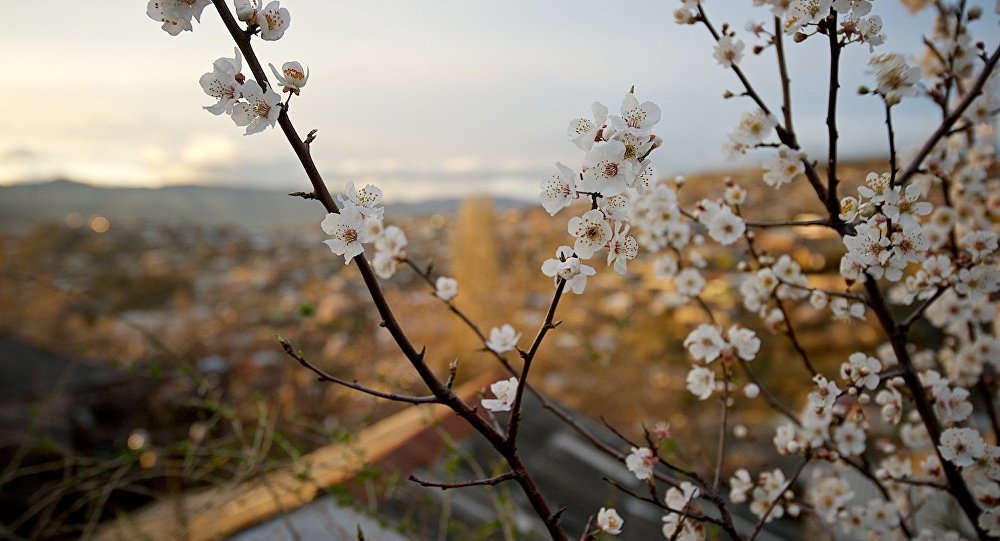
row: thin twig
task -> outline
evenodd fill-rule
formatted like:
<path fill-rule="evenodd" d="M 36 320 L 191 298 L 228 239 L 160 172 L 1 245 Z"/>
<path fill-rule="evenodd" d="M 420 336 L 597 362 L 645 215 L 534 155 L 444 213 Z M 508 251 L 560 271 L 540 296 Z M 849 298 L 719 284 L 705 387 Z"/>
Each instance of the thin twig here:
<path fill-rule="evenodd" d="M 506 481 L 514 479 L 517 477 L 512 471 L 489 478 L 463 482 L 447 483 L 440 483 L 421 480 L 411 474 L 408 479 L 412 482 L 425 487 L 439 488 L 443 490 L 458 488 L 481 486 L 496 486 Z"/>
<path fill-rule="evenodd" d="M 304 367 L 316 374 L 319 381 L 331 382 L 377 397 L 393 401 L 417 404 L 439 403 L 440 401 L 433 395 L 420 397 L 403 395 L 379 391 L 360 384 L 356 381 L 349 381 L 327 373 L 307 360 L 300 352 L 296 351 L 286 339 L 279 335 L 277 339 L 285 353 L 297 361 Z"/>
<path fill-rule="evenodd" d="M 791 487 L 792 487 L 806 466 L 811 460 L 811 456 L 806 456 L 799 465 L 791 478 L 779 492 L 777 496 L 771 501 L 769 506 L 756 524 L 752 532 L 747 541 L 754 541 L 761 531 L 768 518 L 778 502 L 784 497 L 784 493 Z"/>

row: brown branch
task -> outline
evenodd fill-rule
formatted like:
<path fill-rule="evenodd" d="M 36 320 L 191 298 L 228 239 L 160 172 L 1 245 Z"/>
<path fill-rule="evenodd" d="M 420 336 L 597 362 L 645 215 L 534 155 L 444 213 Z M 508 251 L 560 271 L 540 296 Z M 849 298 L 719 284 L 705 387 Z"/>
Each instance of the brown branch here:
<path fill-rule="evenodd" d="M 723 364 L 723 390 L 721 399 L 722 403 L 722 416 L 718 439 L 718 450 L 716 460 L 713 484 L 713 491 L 718 491 L 725 452 L 729 410 L 729 396 L 730 374 L 729 367 Z"/>
<path fill-rule="evenodd" d="M 751 98 L 766 114 L 771 115 L 772 113 L 738 65 L 733 64 L 731 68 L 743 85 L 747 96 Z M 803 158 L 806 176 L 821 201 L 826 201 L 826 191 L 814 166 L 808 159 Z M 800 146 L 794 131 L 779 125 L 776 129 L 779 139 L 792 149 L 799 150 Z M 714 38 L 718 42 L 721 36 L 709 20 L 700 2 L 697 8 L 699 16 L 698 20 L 704 24 Z"/>
<path fill-rule="evenodd" d="M 489 478 L 463 482 L 449 483 L 440 483 L 421 480 L 411 474 L 408 479 L 412 482 L 425 487 L 438 488 L 442 490 L 479 486 L 495 486 L 509 480 L 515 479 L 516 475 L 512 471 Z"/>
<path fill-rule="evenodd" d="M 811 376 L 815 377 L 818 373 L 812 362 L 808 353 L 799 341 L 792 322 L 783 302 L 776 294 L 776 288 L 773 297 L 778 308 L 783 316 L 785 324 L 785 333 L 802 360 L 806 369 L 808 370 Z"/>
<path fill-rule="evenodd" d="M 530 367 L 548 331 L 555 328 L 558 324 L 553 322 L 555 314 L 557 308 L 566 284 L 566 280 L 559 278 L 557 285 L 543 323 L 530 347 L 526 352 L 522 352 L 523 365 L 511 410 L 511 414 L 508 422 L 507 433 L 507 444 L 511 449 L 515 449 L 519 424 L 522 416 L 521 405 Z"/>
<path fill-rule="evenodd" d="M 971 523 L 980 539 L 986 539 L 986 535 L 977 522 L 980 510 L 963 477 L 954 464 L 942 457 L 939 446 L 942 429 L 918 376 L 906 345 L 908 330 L 896 324 L 887 304 L 875 279 L 869 275 L 863 282 L 869 297 L 869 303 L 888 338 L 902 370 L 902 376 L 909 390 L 917 410 L 925 426 L 948 482 L 949 492 L 956 500 Z"/>
<path fill-rule="evenodd" d="M 739 358 L 739 362 L 747 374 L 749 379 L 759 388 L 765 399 L 770 405 L 774 409 L 785 416 L 797 426 L 802 428 L 802 423 L 793 412 L 779 402 L 763 384 L 752 370 L 747 362 Z"/>
<path fill-rule="evenodd" d="M 943 293 L 949 288 L 945 286 L 943 287 L 939 287 L 936 292 L 902 321 L 899 325 L 902 329 L 908 330 Z"/>
<path fill-rule="evenodd" d="M 898 178 L 898 185 L 905 186 L 920 169 L 922 162 L 933 149 L 941 138 L 950 131 L 953 125 L 959 120 L 975 98 L 982 94 L 984 86 L 988 81 L 1000 58 L 1000 47 L 999 45 L 986 62 L 979 76 L 968 90 L 964 98 L 954 110 L 945 118 L 937 129 L 927 140 Z"/>
<path fill-rule="evenodd" d="M 883 101 L 885 108 L 885 123 L 887 127 L 887 131 L 889 150 L 890 179 L 891 185 L 895 185 L 897 173 L 897 156 L 895 142 L 895 137 L 891 113 L 892 105 L 890 104 L 883 97 Z"/>
<path fill-rule="evenodd" d="M 331 382 L 377 397 L 393 401 L 417 404 L 440 403 L 436 396 L 425 396 L 421 397 L 400 395 L 395 393 L 389 393 L 376 390 L 360 384 L 356 381 L 350 381 L 332 375 L 319 368 L 306 359 L 300 352 L 296 351 L 290 343 L 283 337 L 278 334 L 277 339 L 285 353 L 297 361 L 304 367 L 316 374 L 319 381 Z"/>
<path fill-rule="evenodd" d="M 766 228 L 787 227 L 810 226 L 823 226 L 830 227 L 831 225 L 830 221 L 825 218 L 820 219 L 806 220 L 792 220 L 775 222 L 745 221 L 746 226 L 751 227 Z"/>
<path fill-rule="evenodd" d="M 837 144 L 839 136 L 836 117 L 838 92 L 840 87 L 839 78 L 840 55 L 842 46 L 839 42 L 837 31 L 837 11 L 832 9 L 825 21 L 826 30 L 828 37 L 830 53 L 830 62 L 827 115 L 826 122 L 828 129 L 828 166 L 827 171 L 828 183 L 826 205 L 833 223 L 837 223 L 839 219 L 839 206 L 837 169 L 838 149 Z"/>
<path fill-rule="evenodd" d="M 492 446 L 503 454 L 536 513 L 543 521 L 549 534 L 557 541 L 569 540 L 558 524 L 558 516 L 552 512 L 537 486 L 517 456 L 516 452 L 502 452 L 508 449 L 504 436 L 477 413 L 477 409 L 468 404 L 437 378 L 425 361 L 423 350 L 418 351 L 403 331 L 388 303 L 373 271 L 363 253 L 353 258 L 382 320 L 381 325 L 387 329 L 401 351 L 436 398 L 454 411 L 489 441 Z M 298 135 L 288 115 L 284 108 L 279 115 L 278 122 L 307 175 L 318 199 L 329 213 L 339 213 L 338 209 L 310 154 L 309 146 Z M 250 35 L 242 30 L 223 0 L 212 0 L 227 29 L 241 51 L 251 71 L 263 89 L 268 84 L 266 76 L 250 43 Z"/>
<path fill-rule="evenodd" d="M 788 75 L 787 64 L 784 51 L 782 23 L 780 17 L 774 17 L 774 26 L 775 30 L 773 39 L 775 44 L 781 82 L 782 92 L 782 110 L 784 118 L 784 129 L 789 133 L 795 134 L 792 122 L 791 100 L 790 87 L 790 80 Z"/>

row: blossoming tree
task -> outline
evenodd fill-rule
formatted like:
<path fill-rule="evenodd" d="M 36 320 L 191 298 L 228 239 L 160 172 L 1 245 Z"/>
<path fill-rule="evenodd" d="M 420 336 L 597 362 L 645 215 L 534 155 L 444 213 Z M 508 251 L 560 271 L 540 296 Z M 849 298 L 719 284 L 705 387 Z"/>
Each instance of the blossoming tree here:
<path fill-rule="evenodd" d="M 684 178 L 660 179 L 649 157 L 663 142 L 653 131 L 660 119 L 660 107 L 629 90 L 617 111 L 595 101 L 588 116 L 570 120 L 567 135 L 583 154 L 579 163 L 556 166 L 540 183 L 540 203 L 551 216 L 566 215 L 566 241 L 539 269 L 555 281 L 549 308 L 530 343 L 506 323 L 486 334 L 453 303 L 460 286 L 452 277 L 435 276 L 408 256 L 406 233 L 386 221 L 378 187 L 347 185 L 344 194 L 334 199 L 309 154 L 315 131 L 301 139 L 290 118 L 290 101 L 306 87 L 310 73 L 297 62 L 285 62 L 270 82 L 253 47 L 254 39 L 279 40 L 290 25 L 290 13 L 276 1 L 236 0 L 231 8 L 224 0 L 150 0 L 147 13 L 173 36 L 189 30 L 211 4 L 237 47 L 233 58 L 219 58 L 199 82 L 214 103 L 205 110 L 229 117 L 249 135 L 279 125 L 307 174 L 313 191 L 296 195 L 320 201 L 328 213 L 322 224 L 330 251 L 357 266 L 385 327 L 430 394 L 411 396 L 379 391 L 323 372 L 283 339 L 284 350 L 323 379 L 394 402 L 446 405 L 491 444 L 507 464 L 505 474 L 458 483 L 415 482 L 448 489 L 517 482 L 553 540 L 628 534 L 628 519 L 614 509 L 587 510 L 593 517 L 584 532 L 566 532 L 523 461 L 517 444 L 525 393 L 534 393 L 552 411 L 647 485 L 647 494 L 620 489 L 662 510 L 663 534 L 668 539 L 703 539 L 713 530 L 735 539 L 754 539 L 777 517 L 809 514 L 835 536 L 859 535 L 870 539 L 988 538 L 1000 536 L 1000 430 L 995 397 L 1000 349 L 996 331 L 1000 213 L 1000 179 L 996 178 L 994 120 L 1000 107 L 994 87 L 1000 47 L 973 40 L 969 23 L 983 17 L 983 7 L 957 2 L 910 0 L 911 7 L 936 10 L 936 23 L 917 65 L 901 55 L 882 51 L 886 40 L 872 0 L 753 0 L 769 21 L 746 26 L 754 54 L 773 54 L 779 67 L 781 104 L 767 104 L 740 65 L 748 46 L 727 23 L 716 28 L 700 0 L 683 0 L 675 12 L 676 23 L 705 29 L 714 41 L 716 62 L 734 74 L 743 90 L 725 97 L 746 100 L 748 109 L 723 145 L 729 155 L 757 154 L 763 161 L 762 185 L 779 192 L 794 183 L 807 183 L 824 211 L 818 219 L 758 222 L 745 217 L 748 187 L 730 181 L 712 198 L 683 205 Z M 683 343 L 692 362 L 686 388 L 700 400 L 719 398 L 721 418 L 715 467 L 703 472 L 686 467 L 670 449 L 671 427 L 658 423 L 637 443 L 622 435 L 620 448 L 603 444 L 575 419 L 530 386 L 530 372 L 544 338 L 559 324 L 555 316 L 563 293 L 584 294 L 600 258 L 612 272 L 625 275 L 641 250 L 659 277 L 673 282 L 672 305 L 692 304 L 704 312 L 704 322 L 692 328 Z M 490 396 L 471 404 L 452 392 L 457 366 L 444 378 L 434 372 L 405 333 L 379 285 L 405 266 L 419 275 L 449 309 L 466 323 L 511 377 L 490 385 Z M 744 310 L 793 346 L 809 375 L 807 401 L 800 410 L 780 403 L 753 367 L 763 339 L 751 328 L 728 322 L 704 298 L 707 243 L 742 253 L 740 263 L 721 269 L 735 277 Z M 868 49 L 871 86 L 859 90 L 884 104 L 888 168 L 870 172 L 853 192 L 838 172 L 838 105 L 841 52 L 850 46 Z M 807 40 L 825 40 L 829 51 L 825 157 L 806 155 L 793 120 L 786 47 Z M 882 331 L 883 347 L 849 354 L 836 374 L 821 371 L 797 337 L 794 315 L 800 307 L 843 321 L 873 319 Z M 723 471 L 728 437 L 746 435 L 746 426 L 729 427 L 729 411 L 744 400 L 764 399 L 782 420 L 772 437 L 777 453 L 799 457 L 793 470 Z M 796 231 L 821 227 L 840 238 L 838 287 L 817 287 L 790 253 L 770 253 L 759 245 L 759 234 L 776 227 Z M 940 109 L 941 121 L 910 155 L 897 151 L 891 113 L 904 100 L 929 99 Z M 959 510 L 947 525 L 922 519 L 918 510 L 932 500 L 953 505 Z M 749 529 L 738 528 L 731 510 L 746 503 L 757 522 Z M 944 338 L 933 343 L 912 336 L 918 321 L 934 326 Z"/>

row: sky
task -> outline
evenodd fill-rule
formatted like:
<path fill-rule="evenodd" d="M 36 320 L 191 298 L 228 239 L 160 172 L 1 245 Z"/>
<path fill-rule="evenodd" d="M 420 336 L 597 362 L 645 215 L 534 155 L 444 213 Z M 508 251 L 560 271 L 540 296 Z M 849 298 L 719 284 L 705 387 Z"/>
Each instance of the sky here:
<path fill-rule="evenodd" d="M 537 196 L 539 179 L 559 161 L 575 167 L 583 156 L 565 136 L 569 119 L 589 115 L 591 102 L 600 101 L 616 112 L 627 89 L 634 84 L 638 99 L 657 102 L 664 114 L 656 130 L 665 143 L 653 156 L 663 174 L 702 172 L 756 163 L 768 156 L 762 151 L 737 163 L 725 162 L 720 151 L 725 135 L 753 105 L 747 98 L 722 100 L 724 90 L 741 91 L 737 78 L 712 59 L 713 40 L 703 26 L 679 26 L 672 19 L 677 0 L 509 0 L 501 2 L 462 0 L 284 0 L 292 22 L 281 41 L 253 43 L 264 64 L 297 60 L 310 69 L 311 78 L 289 111 L 300 134 L 319 129 L 312 155 L 334 192 L 348 181 L 379 184 L 389 202 L 484 193 L 530 199 Z M 0 184 L 67 178 L 102 185 L 153 187 L 174 184 L 207 184 L 288 190 L 308 188 L 307 180 L 279 129 L 247 137 L 230 119 L 201 109 L 215 101 L 203 93 L 197 81 L 217 57 L 233 55 L 233 45 L 212 5 L 192 31 L 173 38 L 145 15 L 145 0 L 105 0 L 90 2 L 0 0 L 0 6 L 18 10 L 0 35 L 0 49 L 8 75 L 0 93 Z M 869 157 L 887 152 L 882 107 L 876 98 L 856 95 L 857 85 L 872 82 L 864 70 L 869 54 L 867 46 L 855 45 L 844 52 L 840 120 L 843 157 Z M 820 160 L 824 156 L 827 51 L 824 39 L 813 38 L 789 48 L 796 127 L 805 149 Z M 912 15 L 895 0 L 876 0 L 874 12 L 883 18 L 888 42 L 875 51 L 919 54 L 921 35 L 930 28 L 930 13 Z M 926 100 L 909 100 L 893 110 L 899 147 L 914 146 L 939 117 Z M 750 48 L 757 41 L 742 28 L 749 20 L 769 20 L 769 12 L 745 0 L 707 0 L 706 11 L 717 27 L 728 20 Z M 773 50 L 758 57 L 748 54 L 741 64 L 772 109 L 778 110 L 779 88 Z M 979 39 L 996 40 L 997 23 L 992 4 L 980 1 L 987 16 L 972 27 Z"/>

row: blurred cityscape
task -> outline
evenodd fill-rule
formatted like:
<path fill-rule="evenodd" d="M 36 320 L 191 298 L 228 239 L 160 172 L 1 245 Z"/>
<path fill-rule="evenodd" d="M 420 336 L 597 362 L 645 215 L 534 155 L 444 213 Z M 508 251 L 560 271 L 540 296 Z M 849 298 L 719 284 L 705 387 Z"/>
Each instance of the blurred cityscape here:
<path fill-rule="evenodd" d="M 157 190 L 126 204 L 99 189 L 59 181 L 16 194 L 0 187 L 0 205 L 48 207 L 44 219 L 27 220 L 8 211 L 0 224 L 0 404 L 0 465 L 0 522 L 12 538 L 68 538 L 165 494 L 232 481 L 274 468 L 303 453 L 350 436 L 402 407 L 322 382 L 283 353 L 275 336 L 284 336 L 312 362 L 332 374 L 383 390 L 418 395 L 426 393 L 380 323 L 356 269 L 324 247 L 317 203 L 269 193 L 242 194 L 191 188 L 186 196 L 162 196 L 168 208 L 202 209 L 178 219 L 178 213 L 142 214 L 136 208 L 156 208 Z M 693 465 L 709 464 L 713 455 L 720 410 L 717 400 L 701 402 L 684 388 L 689 360 L 680 342 L 706 316 L 698 307 L 670 307 L 670 282 L 653 277 L 652 261 L 641 254 L 623 278 L 596 262 L 597 273 L 583 295 L 566 295 L 556 317 L 563 322 L 542 347 L 532 381 L 549 396 L 590 419 L 602 419 L 634 437 L 659 420 L 669 422 Z M 409 238 L 408 257 L 460 282 L 455 304 L 484 330 L 509 322 L 522 333 L 521 346 L 531 342 L 551 298 L 552 282 L 540 272 L 541 263 L 569 240 L 564 227 L 569 214 L 551 217 L 539 206 L 476 198 L 386 212 L 386 224 L 400 226 Z M 442 376 L 457 358 L 459 384 L 500 369 L 472 332 L 454 317 L 415 273 L 404 267 L 383 287 L 406 332 Z M 757 329 L 765 344 L 753 367 L 780 401 L 798 408 L 808 375 L 785 337 L 770 332 L 739 306 L 737 274 L 709 270 L 704 298 L 723 319 Z M 836 366 L 846 358 L 846 344 L 875 346 L 881 337 L 869 326 L 837 323 L 806 305 L 790 309 L 802 343 L 820 366 Z M 794 256 L 816 285 L 834 288 L 839 241 L 821 233 L 805 239 L 776 228 L 759 239 L 765 249 Z M 750 468 L 769 459 L 773 412 L 760 400 L 736 408 L 729 422 L 753 428 L 726 459 Z M 205 199 L 245 197 L 294 208 L 286 222 L 234 207 L 215 216 Z M 748 215 L 779 221 L 789 199 L 810 196 L 795 187 L 778 198 L 753 188 Z M 690 179 L 683 195 L 690 201 L 721 193 L 721 176 Z M 735 269 L 739 254 L 706 248 L 711 269 Z M 83 194 L 54 203 L 44 194 L 96 190 L 86 207 Z M 60 499 L 78 498 L 92 488 L 100 494 L 77 506 Z M 109 475 L 120 475 L 118 486 L 101 493 Z M 41 486 L 60 489 L 40 499 Z M 736 180 L 753 178 L 753 171 L 736 174 Z"/>

